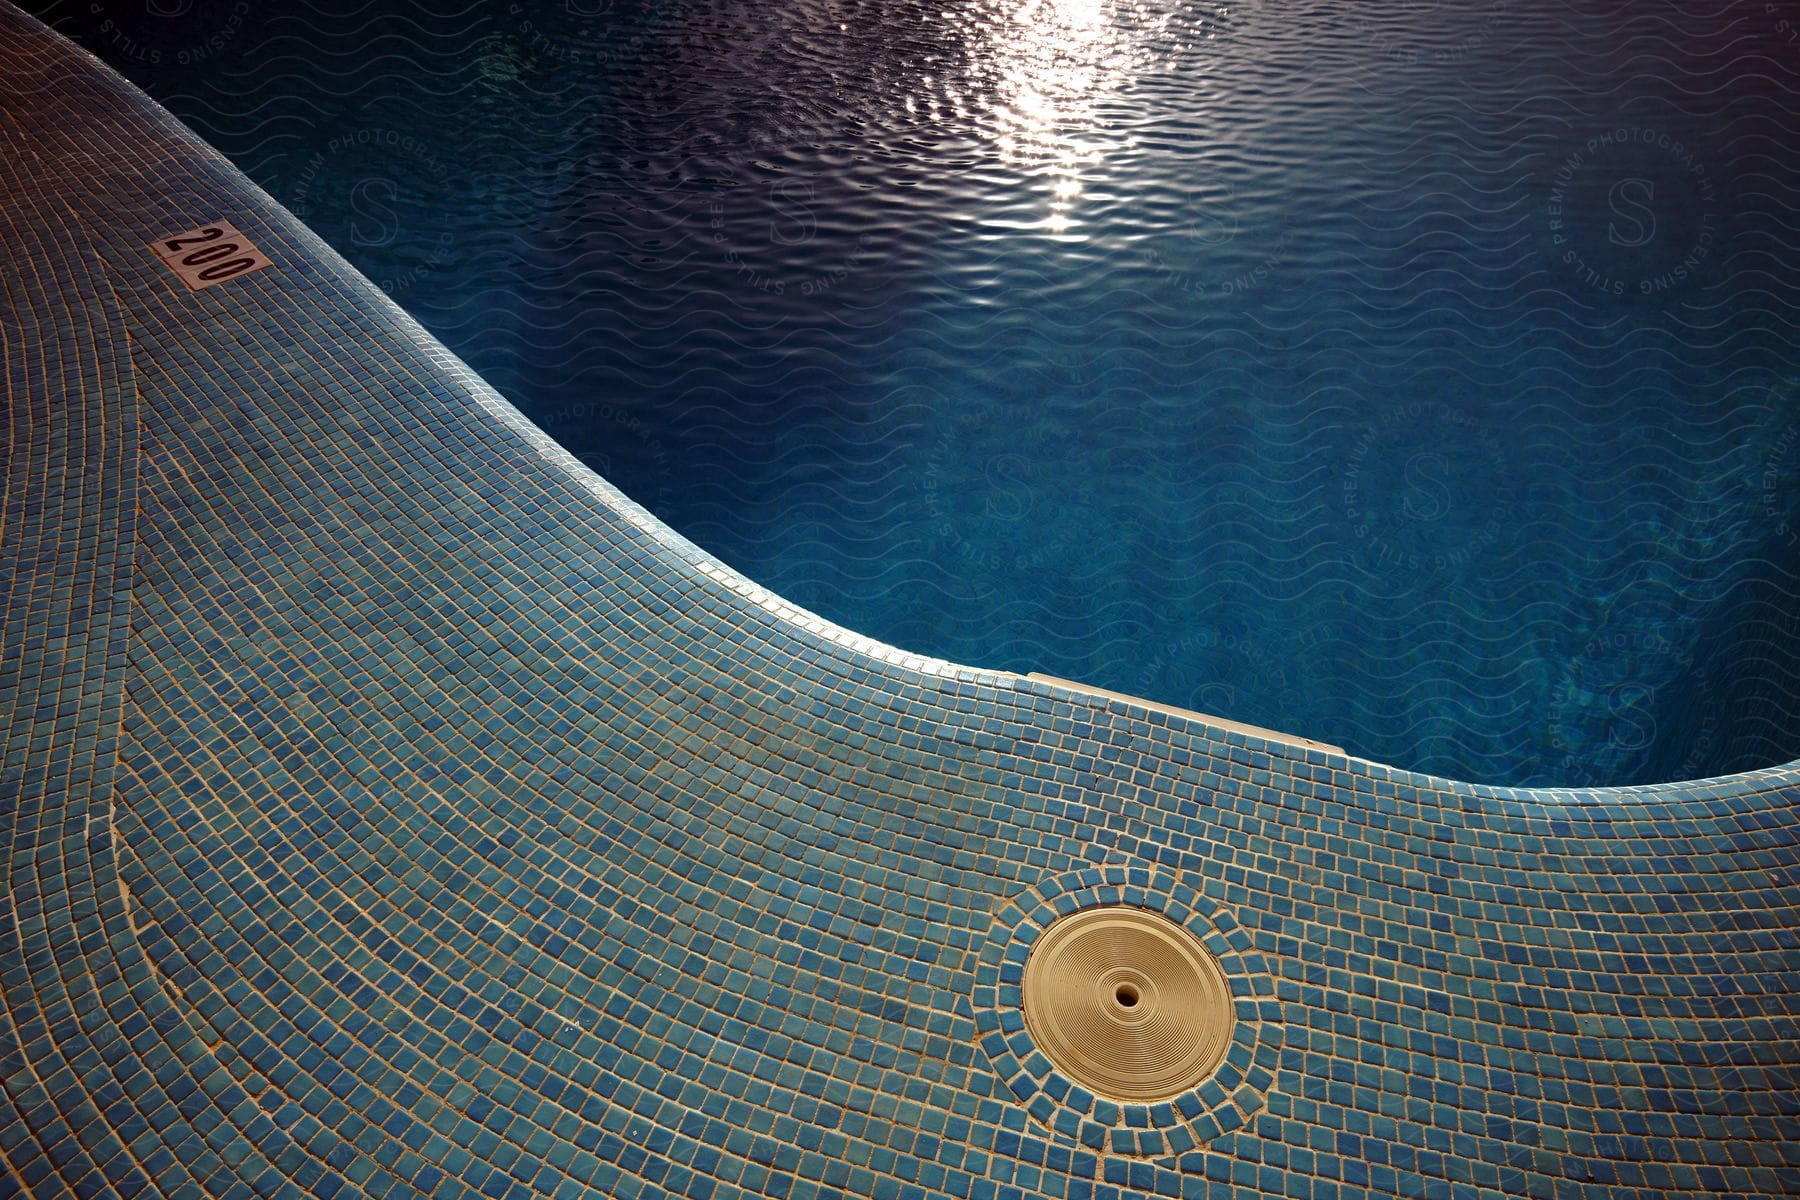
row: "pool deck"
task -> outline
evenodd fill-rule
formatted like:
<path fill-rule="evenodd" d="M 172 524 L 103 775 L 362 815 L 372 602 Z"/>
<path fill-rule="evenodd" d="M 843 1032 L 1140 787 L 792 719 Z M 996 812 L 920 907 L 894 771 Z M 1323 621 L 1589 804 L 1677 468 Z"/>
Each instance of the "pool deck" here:
<path fill-rule="evenodd" d="M 1614 790 L 1528 791 L 1459 784 L 1041 679 L 956 666 L 879 645 L 784 604 L 681 539 L 560 450 L 314 235 L 139 91 L 0 0 L 0 342 L 7 363 L 0 505 L 0 863 L 0 1196 L 786 1197 L 790 1200 L 1170 1196 L 1192 1199 L 1800 1196 L 1800 762 L 1716 781 Z M 1046 920 L 1092 902 L 1150 906 L 1197 932 L 1226 969 L 1238 1018 L 1221 1073 L 1170 1103 L 1121 1105 L 1069 1085 L 1036 1050 L 1018 1012 L 1021 963 Z M 234 224 L 270 264 L 194 291 L 151 247 L 219 220 Z"/>

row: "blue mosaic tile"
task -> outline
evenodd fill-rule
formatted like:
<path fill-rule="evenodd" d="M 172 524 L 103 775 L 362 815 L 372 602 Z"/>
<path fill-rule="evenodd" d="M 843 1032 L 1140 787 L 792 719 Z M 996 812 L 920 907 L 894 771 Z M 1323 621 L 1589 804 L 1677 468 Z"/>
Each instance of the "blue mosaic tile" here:
<path fill-rule="evenodd" d="M 0 929 L 0 1195 L 879 1198 L 1545 1197 L 1553 1200 L 1800 1195 L 1798 764 L 1723 780 L 1619 790 L 1519 791 L 1435 779 L 1046 682 L 923 659 L 840 630 L 740 579 L 571 460 L 322 244 L 154 104 L 66 42 L 0 4 L 4 212 L 15 269 L 0 275 L 9 403 L 0 544 L 0 817 L 7 821 Z M 1059 1076 L 1018 1012 L 1024 956 L 1050 919 L 1090 903 L 1135 904 L 1184 924 L 1220 959 L 1236 1006 L 1235 1040 L 1214 1076 L 1168 1102 L 1119 1104 Z M 270 258 L 270 268 L 194 293 L 145 249 L 154 236 L 228 218 Z"/>

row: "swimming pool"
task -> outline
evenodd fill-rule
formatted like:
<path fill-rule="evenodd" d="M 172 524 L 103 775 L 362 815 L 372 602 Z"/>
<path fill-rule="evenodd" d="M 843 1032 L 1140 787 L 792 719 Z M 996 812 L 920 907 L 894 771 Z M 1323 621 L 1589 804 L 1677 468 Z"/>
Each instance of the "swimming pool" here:
<path fill-rule="evenodd" d="M 0 273 L 7 402 L 0 410 L 0 891 L 0 1195 L 590 1197 L 830 1200 L 1515 1196 L 1600 1200 L 1800 1194 L 1795 1058 L 1800 760 L 1727 778 L 1620 788 L 1523 790 L 1448 780 L 1052 682 L 920 658 L 797 610 L 667 528 L 552 442 L 365 277 L 154 101 L 68 42 L 0 2 L 0 213 L 15 269 Z"/>
<path fill-rule="evenodd" d="M 252 7 L 159 0 L 136 10 L 76 5 L 46 13 L 172 108 L 369 274 L 558 440 L 669 523 L 777 593 L 887 642 L 961 662 L 1051 673 L 1333 742 L 1383 761 L 1491 783 L 1588 784 L 1691 778 L 1775 763 L 1800 744 L 1794 589 L 1800 578 L 1800 430 L 1791 213 L 1800 185 L 1779 148 L 1792 75 L 1769 51 L 1786 34 L 1761 4 L 1569 12 L 1550 4 L 983 4 L 636 4 Z"/>

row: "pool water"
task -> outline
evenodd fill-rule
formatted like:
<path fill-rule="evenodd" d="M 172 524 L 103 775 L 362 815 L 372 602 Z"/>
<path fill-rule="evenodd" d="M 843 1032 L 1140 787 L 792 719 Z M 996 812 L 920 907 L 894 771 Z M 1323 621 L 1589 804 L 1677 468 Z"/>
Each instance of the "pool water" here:
<path fill-rule="evenodd" d="M 36 6 L 176 112 L 336 246 L 565 446 L 687 536 L 793 602 L 902 647 L 984 666 L 1046 672 L 1328 741 L 1385 762 L 1486 782 L 1589 785 L 1691 778 L 1770 764 L 1800 753 L 1800 341 L 1795 338 L 1799 179 L 1787 129 L 1797 93 L 1795 28 L 1765 3 L 1215 3 L 1082 0 L 458 3 L 318 0 L 278 7 L 168 0 Z"/>

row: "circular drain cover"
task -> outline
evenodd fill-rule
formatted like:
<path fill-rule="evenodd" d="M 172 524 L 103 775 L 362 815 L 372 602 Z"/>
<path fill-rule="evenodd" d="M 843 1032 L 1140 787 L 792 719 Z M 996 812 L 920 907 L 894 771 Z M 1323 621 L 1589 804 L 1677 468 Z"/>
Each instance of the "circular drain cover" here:
<path fill-rule="evenodd" d="M 1076 911 L 1050 924 L 1030 952 L 1024 972 L 1023 1003 L 1027 1025 L 1040 1049 L 1067 1076 L 1095 1093 L 1113 1100 L 1164 1100 L 1192 1088 L 1218 1068 L 1230 1043 L 1234 1017 L 1228 984 L 1217 961 L 1190 932 L 1165 917 L 1132 907 L 1106 906 Z"/>

